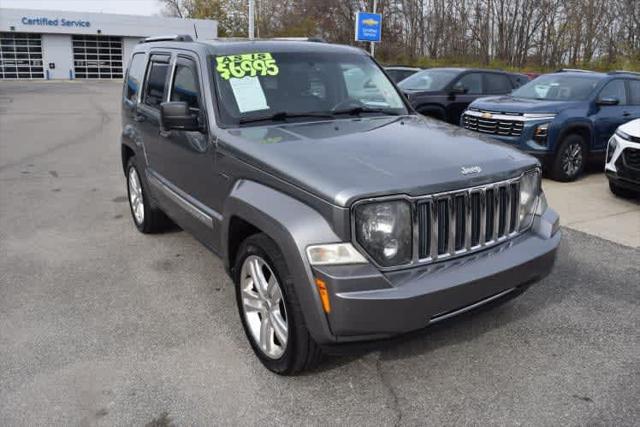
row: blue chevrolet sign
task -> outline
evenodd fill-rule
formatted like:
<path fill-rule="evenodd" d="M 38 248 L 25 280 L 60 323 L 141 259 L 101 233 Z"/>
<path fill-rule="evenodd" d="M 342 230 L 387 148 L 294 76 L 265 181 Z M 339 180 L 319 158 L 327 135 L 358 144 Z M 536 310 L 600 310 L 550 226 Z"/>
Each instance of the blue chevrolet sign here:
<path fill-rule="evenodd" d="M 356 16 L 355 39 L 356 41 L 371 42 L 380 42 L 381 38 L 381 29 L 382 19 L 381 14 L 362 12 L 357 12 Z"/>

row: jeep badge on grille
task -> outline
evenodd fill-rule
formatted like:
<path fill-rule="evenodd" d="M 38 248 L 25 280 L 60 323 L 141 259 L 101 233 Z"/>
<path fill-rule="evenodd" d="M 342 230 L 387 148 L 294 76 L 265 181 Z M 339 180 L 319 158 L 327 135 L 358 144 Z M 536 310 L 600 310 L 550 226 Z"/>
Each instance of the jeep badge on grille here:
<path fill-rule="evenodd" d="M 471 166 L 469 167 L 463 167 L 461 168 L 461 172 L 463 175 L 476 174 L 481 172 L 482 170 L 480 166 Z"/>

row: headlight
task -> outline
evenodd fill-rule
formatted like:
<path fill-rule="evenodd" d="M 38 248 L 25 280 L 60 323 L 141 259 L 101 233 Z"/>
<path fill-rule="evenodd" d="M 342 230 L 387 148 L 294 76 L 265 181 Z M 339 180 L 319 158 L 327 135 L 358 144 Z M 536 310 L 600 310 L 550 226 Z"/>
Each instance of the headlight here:
<path fill-rule="evenodd" d="M 610 162 L 617 147 L 617 141 L 614 135 L 609 139 L 608 143 L 606 155 L 606 163 Z"/>
<path fill-rule="evenodd" d="M 519 217 L 520 230 L 524 230 L 530 226 L 534 216 L 540 190 L 540 174 L 538 170 L 525 173 L 520 181 L 520 194 Z"/>
<path fill-rule="evenodd" d="M 410 263 L 412 254 L 412 221 L 410 204 L 406 201 L 392 201 L 388 202 L 378 202 L 363 204 L 355 208 L 355 231 L 357 243 L 382 267 L 395 266 Z"/>
<path fill-rule="evenodd" d="M 549 122 L 538 125 L 535 129 L 534 136 L 535 141 L 539 144 L 542 145 L 547 145 L 548 128 L 549 128 L 550 123 Z"/>
<path fill-rule="evenodd" d="M 630 140 L 631 138 L 631 136 L 625 132 L 619 129 L 618 128 L 615 132 L 616 135 L 621 138 L 626 140 Z"/>

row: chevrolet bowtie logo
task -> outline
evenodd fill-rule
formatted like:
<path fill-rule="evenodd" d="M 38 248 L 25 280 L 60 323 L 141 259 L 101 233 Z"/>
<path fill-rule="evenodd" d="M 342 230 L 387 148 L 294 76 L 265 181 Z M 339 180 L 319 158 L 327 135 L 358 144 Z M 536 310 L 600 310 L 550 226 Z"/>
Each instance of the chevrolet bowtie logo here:
<path fill-rule="evenodd" d="M 471 166 L 469 167 L 463 167 L 461 168 L 461 172 L 463 175 L 474 174 L 480 173 L 482 170 L 480 166 Z"/>
<path fill-rule="evenodd" d="M 378 24 L 378 21 L 374 19 L 370 18 L 362 20 L 362 23 L 369 26 L 373 26 Z"/>
<path fill-rule="evenodd" d="M 492 118 L 492 114 L 488 112 L 483 112 L 481 116 L 484 119 L 488 119 Z"/>

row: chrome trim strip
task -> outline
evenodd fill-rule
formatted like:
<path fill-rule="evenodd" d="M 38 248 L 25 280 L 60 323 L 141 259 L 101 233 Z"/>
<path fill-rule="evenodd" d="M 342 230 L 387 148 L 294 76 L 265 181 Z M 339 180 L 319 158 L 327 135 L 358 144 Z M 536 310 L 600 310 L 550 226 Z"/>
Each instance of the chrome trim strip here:
<path fill-rule="evenodd" d="M 511 201 L 513 192 L 511 184 L 506 186 L 506 201 L 504 229 L 504 234 L 509 235 L 511 231 L 511 205 L 512 207 Z"/>
<path fill-rule="evenodd" d="M 554 115 L 543 116 L 537 117 L 529 117 L 518 115 L 509 115 L 487 111 L 482 110 L 477 111 L 471 110 L 466 110 L 462 115 L 467 115 L 487 120 L 487 119 L 498 120 L 506 120 L 518 122 L 522 122 L 542 120 L 550 120 L 556 117 Z M 483 115 L 488 113 L 492 116 L 489 118 L 484 118 Z"/>
<path fill-rule="evenodd" d="M 506 290 L 482 300 L 477 302 L 453 311 L 441 315 L 437 315 L 433 317 L 429 320 L 429 325 L 445 320 L 464 313 L 496 300 L 504 296 L 509 294 L 518 288 L 511 288 Z"/>
<path fill-rule="evenodd" d="M 464 239 L 462 243 L 462 251 L 469 251 L 471 244 L 472 226 L 472 219 L 471 192 L 469 191 L 464 194 L 464 214 L 465 222 Z"/>
<path fill-rule="evenodd" d="M 429 260 L 436 260 L 438 257 L 438 210 L 437 203 L 436 199 L 432 199 L 430 203 L 431 207 L 430 223 L 431 229 L 430 254 Z"/>
<path fill-rule="evenodd" d="M 455 246 L 457 223 L 457 215 L 456 200 L 457 196 L 458 195 L 454 194 L 446 198 L 448 206 L 447 208 L 448 218 L 448 246 L 447 251 L 450 256 L 455 255 Z"/>
<path fill-rule="evenodd" d="M 212 229 L 214 228 L 213 221 L 214 217 L 217 221 L 221 221 L 223 217 L 219 214 L 217 212 L 211 211 L 211 215 L 204 211 L 181 195 L 175 190 L 170 187 L 168 183 L 163 182 L 163 179 L 159 177 L 153 172 L 148 172 L 147 175 L 149 183 L 173 201 L 191 215 L 206 226 Z"/>

